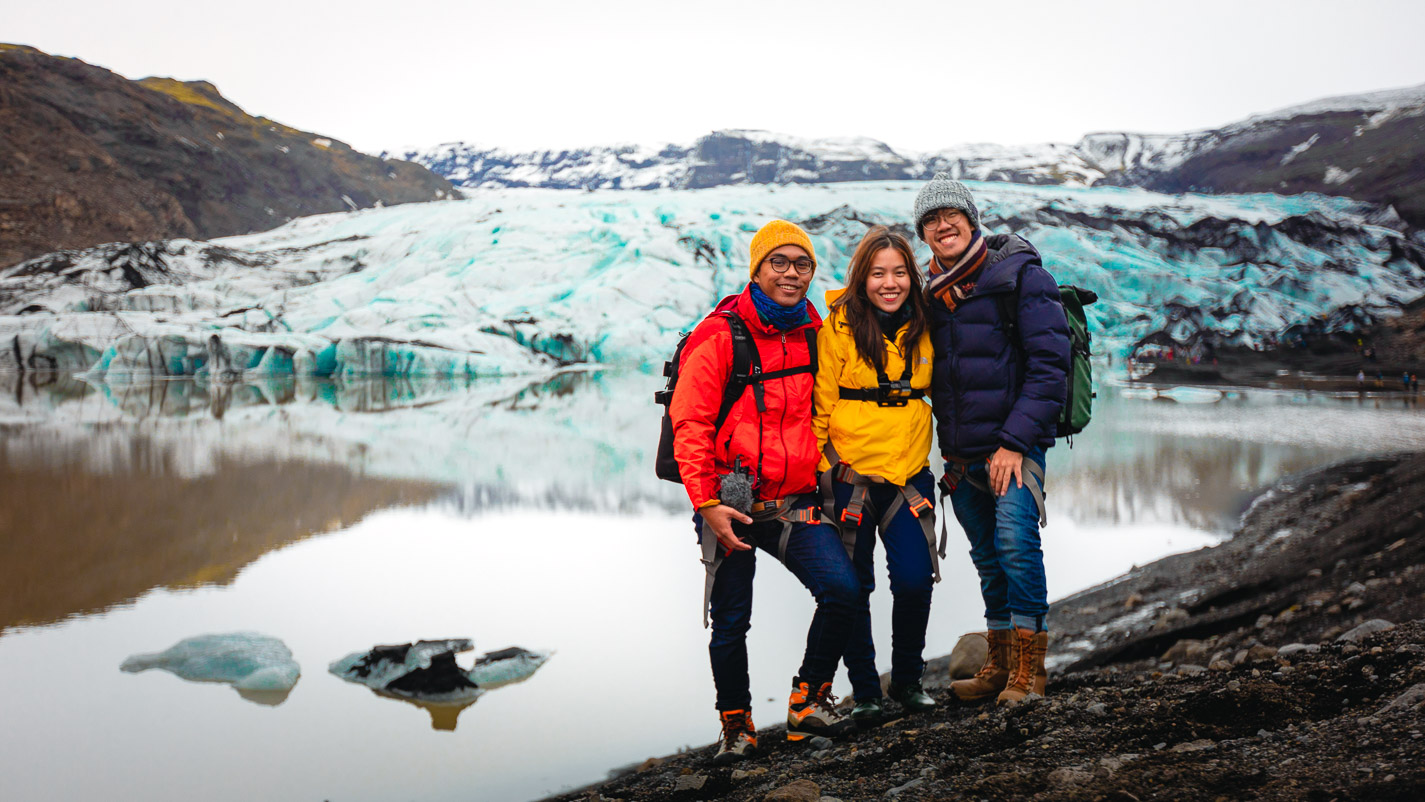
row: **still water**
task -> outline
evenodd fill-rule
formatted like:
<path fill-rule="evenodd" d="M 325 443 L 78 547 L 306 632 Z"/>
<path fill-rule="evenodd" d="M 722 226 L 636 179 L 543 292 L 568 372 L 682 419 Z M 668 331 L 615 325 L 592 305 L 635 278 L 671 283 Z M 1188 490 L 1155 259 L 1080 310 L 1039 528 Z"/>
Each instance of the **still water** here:
<path fill-rule="evenodd" d="M 122 386 L 0 377 L 0 722 L 0 799 L 525 800 L 600 780 L 609 769 L 714 740 L 717 730 L 700 610 L 702 576 L 682 489 L 652 478 L 658 419 L 650 394 L 661 381 L 648 375 L 571 373 L 539 379 L 448 383 L 282 381 L 222 388 L 175 382 Z M 1199 404 L 1147 399 L 1107 386 L 1089 431 L 1049 454 L 1049 524 L 1044 536 L 1051 597 L 1064 597 L 1164 554 L 1213 543 L 1229 532 L 1251 492 L 1292 473 L 1357 454 L 1425 447 L 1425 415 L 1409 398 L 1312 396 L 1247 390 Z M 328 675 L 330 662 L 377 644 L 470 637 L 480 653 L 516 645 L 555 653 L 528 681 L 490 691 L 464 710 L 428 710 Z M 197 634 L 255 631 L 284 640 L 302 668 L 301 680 L 279 705 L 253 703 L 223 685 L 188 682 L 165 672 L 121 673 L 123 659 Z M 791 576 L 763 555 L 750 645 L 756 722 L 771 725 L 781 716 L 813 603 Z M 961 633 L 981 626 L 977 582 L 954 525 L 934 604 L 926 655 L 945 654 Z M 878 641 L 889 637 L 889 593 L 872 597 Z"/>

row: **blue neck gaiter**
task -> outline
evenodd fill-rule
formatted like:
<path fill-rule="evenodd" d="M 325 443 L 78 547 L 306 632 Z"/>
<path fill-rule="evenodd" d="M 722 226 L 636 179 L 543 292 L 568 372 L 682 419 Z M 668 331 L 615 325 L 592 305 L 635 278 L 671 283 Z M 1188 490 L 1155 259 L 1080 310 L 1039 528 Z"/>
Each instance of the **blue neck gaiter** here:
<path fill-rule="evenodd" d="M 764 293 L 755 282 L 749 282 L 751 296 L 759 316 L 764 323 L 782 331 L 786 331 L 810 322 L 807 306 L 808 302 L 805 297 L 791 307 L 781 306 Z"/>

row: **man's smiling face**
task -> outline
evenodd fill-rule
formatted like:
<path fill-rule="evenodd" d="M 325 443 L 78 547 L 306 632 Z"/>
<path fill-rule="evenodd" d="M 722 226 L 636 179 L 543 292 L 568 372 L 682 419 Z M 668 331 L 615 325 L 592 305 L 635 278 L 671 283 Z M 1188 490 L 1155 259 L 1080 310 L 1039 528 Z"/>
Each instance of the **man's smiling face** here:
<path fill-rule="evenodd" d="M 801 247 L 794 245 L 784 245 L 774 250 L 763 259 L 754 278 L 755 282 L 763 292 L 777 304 L 789 307 L 795 305 L 805 297 L 814 273 L 814 263 L 807 273 L 801 274 L 793 264 L 788 264 L 784 272 L 778 273 L 771 264 L 775 256 L 794 264 L 798 259 L 811 261 L 810 255 Z"/>
<path fill-rule="evenodd" d="M 939 209 L 927 215 L 921 222 L 922 235 L 933 253 L 947 268 L 961 257 L 969 246 L 972 230 L 969 219 L 962 211 L 954 209 Z"/>

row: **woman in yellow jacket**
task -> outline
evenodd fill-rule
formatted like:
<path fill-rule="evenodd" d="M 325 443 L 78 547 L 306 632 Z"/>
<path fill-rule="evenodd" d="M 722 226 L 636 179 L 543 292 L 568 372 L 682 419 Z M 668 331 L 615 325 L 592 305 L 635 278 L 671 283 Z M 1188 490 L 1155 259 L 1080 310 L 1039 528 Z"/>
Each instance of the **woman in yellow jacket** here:
<path fill-rule="evenodd" d="M 834 497 L 834 514 L 851 554 L 863 592 L 844 657 L 856 702 L 852 718 L 867 725 L 882 717 L 882 698 L 871 632 L 869 597 L 874 586 L 873 559 L 877 529 L 885 546 L 893 600 L 891 698 L 910 711 L 928 710 L 936 704 L 922 689 L 923 653 L 933 584 L 938 578 L 932 506 L 934 479 L 928 463 L 932 432 L 932 412 L 926 396 L 931 380 L 932 356 L 922 282 L 910 244 L 905 238 L 878 225 L 867 233 L 853 254 L 846 289 L 826 293 L 830 314 L 818 337 L 819 367 L 816 381 L 814 430 L 824 454 L 821 464 L 823 495 Z"/>

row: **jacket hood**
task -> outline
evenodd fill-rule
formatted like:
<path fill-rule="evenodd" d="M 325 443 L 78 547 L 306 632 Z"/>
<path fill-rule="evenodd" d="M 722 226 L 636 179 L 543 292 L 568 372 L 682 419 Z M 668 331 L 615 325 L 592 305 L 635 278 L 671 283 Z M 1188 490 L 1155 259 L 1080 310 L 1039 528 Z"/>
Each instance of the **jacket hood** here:
<path fill-rule="evenodd" d="M 985 237 L 988 254 L 983 274 L 975 289 L 975 295 L 1011 292 L 1017 289 L 1018 276 L 1022 267 L 1030 263 L 1042 265 L 1041 257 L 1033 245 L 1020 236 L 1012 234 L 997 234 Z"/>

